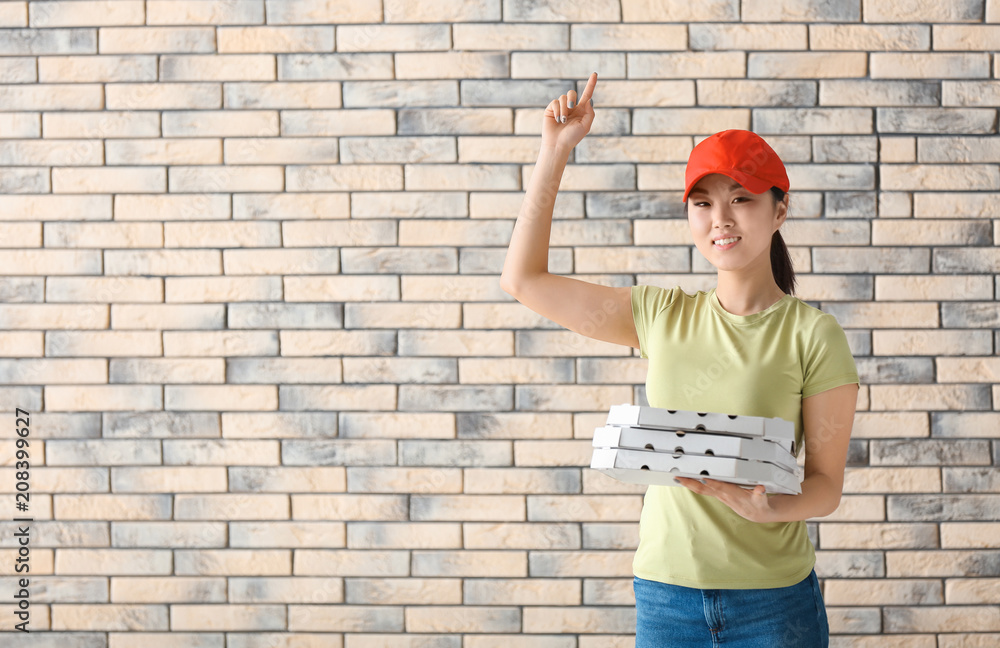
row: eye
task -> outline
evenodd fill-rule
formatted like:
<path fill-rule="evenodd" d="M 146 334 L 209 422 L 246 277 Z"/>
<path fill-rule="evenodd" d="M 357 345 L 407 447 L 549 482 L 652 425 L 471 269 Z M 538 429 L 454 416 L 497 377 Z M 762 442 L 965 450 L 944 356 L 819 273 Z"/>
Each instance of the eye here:
<path fill-rule="evenodd" d="M 694 206 L 699 207 L 707 206 L 709 204 L 705 201 L 697 201 L 693 203 Z"/>
<path fill-rule="evenodd" d="M 735 198 L 734 197 L 734 202 L 745 201 L 749 201 L 750 199 L 744 196 L 739 196 Z"/>

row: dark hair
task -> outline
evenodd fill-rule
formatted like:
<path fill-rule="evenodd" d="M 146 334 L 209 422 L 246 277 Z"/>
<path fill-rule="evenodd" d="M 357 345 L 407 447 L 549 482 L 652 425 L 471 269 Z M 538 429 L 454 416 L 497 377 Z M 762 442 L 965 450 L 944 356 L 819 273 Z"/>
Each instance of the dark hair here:
<path fill-rule="evenodd" d="M 790 256 L 779 230 L 774 232 L 770 248 L 770 256 L 772 273 L 776 283 L 783 292 L 790 295 L 794 295 L 795 275 Z M 771 187 L 770 191 L 776 203 L 784 200 L 786 192 L 777 187 Z M 684 202 L 685 214 L 688 210 L 688 203 Z"/>
<path fill-rule="evenodd" d="M 795 274 L 788 250 L 779 231 L 775 231 L 773 235 L 770 250 L 772 273 L 777 284 L 782 291 L 790 295 L 794 294 L 795 281 Z M 772 187 L 770 191 L 776 202 L 781 202 L 786 197 L 786 192 L 777 187 Z"/>

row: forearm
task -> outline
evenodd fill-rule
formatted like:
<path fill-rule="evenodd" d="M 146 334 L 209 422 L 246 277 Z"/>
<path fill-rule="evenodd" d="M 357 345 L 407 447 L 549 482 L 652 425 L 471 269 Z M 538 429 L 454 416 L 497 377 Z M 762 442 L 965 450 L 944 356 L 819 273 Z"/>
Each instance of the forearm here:
<path fill-rule="evenodd" d="M 569 150 L 543 144 L 533 169 L 521 208 L 514 226 L 500 281 L 508 288 L 512 288 L 522 279 L 547 272 L 551 222 L 556 198 L 563 173 L 568 160 Z"/>
<path fill-rule="evenodd" d="M 773 512 L 773 518 L 767 521 L 774 522 L 783 522 L 804 520 L 816 517 L 823 517 L 830 514 L 835 510 L 840 498 L 840 493 L 836 486 L 830 478 L 823 474 L 815 474 L 801 481 L 801 494 L 796 495 L 776 494 L 768 496 L 768 502 Z"/>

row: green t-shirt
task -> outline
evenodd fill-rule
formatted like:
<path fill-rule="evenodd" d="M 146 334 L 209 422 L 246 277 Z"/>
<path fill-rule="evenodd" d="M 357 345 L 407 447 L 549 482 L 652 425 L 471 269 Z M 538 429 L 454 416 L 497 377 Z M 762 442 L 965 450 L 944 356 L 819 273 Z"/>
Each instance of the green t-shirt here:
<path fill-rule="evenodd" d="M 835 318 L 788 294 L 764 311 L 742 316 L 723 310 L 714 290 L 688 295 L 678 287 L 671 289 L 639 284 L 631 289 L 631 304 L 642 357 L 649 359 L 645 396 L 651 406 L 668 409 L 780 418 L 794 422 L 797 458 L 803 458 L 801 399 L 860 379 L 844 332 Z M 640 540 L 633 564 L 634 574 L 640 578 L 702 589 L 776 588 L 794 585 L 809 575 L 816 562 L 805 521 L 757 523 L 746 520 L 716 498 L 697 494 L 684 487 L 650 485 L 647 490 L 640 518 Z"/>

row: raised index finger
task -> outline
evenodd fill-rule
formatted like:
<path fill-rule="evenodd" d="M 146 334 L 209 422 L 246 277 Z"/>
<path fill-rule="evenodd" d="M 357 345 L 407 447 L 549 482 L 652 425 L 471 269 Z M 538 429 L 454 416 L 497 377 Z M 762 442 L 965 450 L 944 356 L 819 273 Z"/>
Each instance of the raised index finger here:
<path fill-rule="evenodd" d="M 586 86 L 578 102 L 580 105 L 584 104 L 590 100 L 596 86 L 597 78 L 597 74 L 595 71 L 590 77 Z"/>

